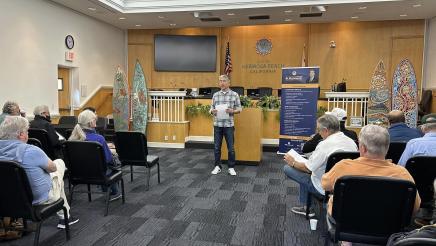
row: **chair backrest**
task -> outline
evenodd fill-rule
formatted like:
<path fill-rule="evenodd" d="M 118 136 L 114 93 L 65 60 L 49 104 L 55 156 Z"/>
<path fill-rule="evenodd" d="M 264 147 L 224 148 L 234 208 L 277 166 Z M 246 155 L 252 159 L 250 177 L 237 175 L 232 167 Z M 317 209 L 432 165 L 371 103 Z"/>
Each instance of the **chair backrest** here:
<path fill-rule="evenodd" d="M 402 231 L 410 223 L 416 195 L 416 189 L 414 184 L 410 181 L 385 177 L 351 176 L 345 176 L 338 179 L 335 184 L 333 201 L 332 216 L 335 220 L 336 224 L 336 233 L 335 237 L 340 240 L 340 235 L 348 234 L 352 234 L 359 238 L 361 242 L 371 242 L 386 243 L 390 235 L 393 233 Z"/>
<path fill-rule="evenodd" d="M 103 148 L 100 143 L 91 141 L 67 141 L 62 144 L 62 147 L 64 156 L 64 160 L 69 171 L 71 172 L 69 177 L 72 183 L 94 183 L 96 184 L 104 182 L 106 178 L 107 163 L 105 161 L 104 152 Z"/>
<path fill-rule="evenodd" d="M 213 96 L 213 94 L 221 90 L 219 87 L 210 87 L 211 92 L 211 96 Z"/>
<path fill-rule="evenodd" d="M 388 151 L 386 155 L 386 159 L 391 159 L 393 163 L 397 164 L 400 158 L 405 149 L 407 142 L 391 142 L 389 146 L 389 147 Z"/>
<path fill-rule="evenodd" d="M 61 116 L 59 120 L 58 124 L 63 125 L 71 125 L 73 126 L 77 124 L 77 120 L 78 121 L 76 116 Z"/>
<path fill-rule="evenodd" d="M 140 132 L 134 132 L 120 131 L 116 132 L 116 136 L 115 141 L 116 149 L 119 156 L 120 161 L 125 165 L 132 163 L 144 163 L 145 166 L 146 160 L 148 153 L 147 142 L 146 138 L 144 134 Z"/>
<path fill-rule="evenodd" d="M 272 88 L 270 87 L 260 87 L 258 88 L 259 92 L 259 97 L 267 96 L 271 96 L 272 94 Z"/>
<path fill-rule="evenodd" d="M 355 159 L 359 157 L 360 157 L 360 153 L 357 151 L 338 151 L 333 153 L 328 157 L 328 158 L 325 170 L 326 173 L 331 170 L 336 163 L 344 159 Z"/>
<path fill-rule="evenodd" d="M 27 144 L 29 144 L 39 147 L 41 149 L 42 149 L 42 145 L 40 141 L 38 139 L 34 138 L 28 138 Z"/>
<path fill-rule="evenodd" d="M 0 187 L 3 187 L 0 190 L 0 217 L 5 217 L 26 218 L 33 219 L 35 218 L 32 207 L 33 196 L 31 188 L 26 174 L 24 169 L 21 165 L 16 162 L 12 161 L 0 160 Z"/>
<path fill-rule="evenodd" d="M 211 88 L 209 87 L 205 87 L 203 88 L 199 88 L 199 95 L 211 95 Z"/>
<path fill-rule="evenodd" d="M 259 97 L 259 89 L 247 89 L 247 96 L 254 97 Z"/>
<path fill-rule="evenodd" d="M 57 159 L 53 146 L 53 145 L 50 139 L 46 130 L 42 129 L 30 128 L 28 131 L 29 138 L 34 138 L 39 140 L 42 147 L 41 148 L 51 160 Z"/>
<path fill-rule="evenodd" d="M 230 89 L 238 94 L 238 95 L 243 96 L 244 94 L 244 87 L 238 86 L 233 86 L 231 87 L 230 88 Z"/>
<path fill-rule="evenodd" d="M 406 164 L 406 168 L 409 172 L 413 178 L 416 184 L 419 193 L 423 201 L 427 201 L 432 200 L 434 194 L 431 192 L 431 188 L 436 177 L 436 156 L 416 156 L 409 159 Z M 427 189 L 425 190 L 419 190 L 421 189 Z M 430 188 L 430 191 L 427 190 Z"/>

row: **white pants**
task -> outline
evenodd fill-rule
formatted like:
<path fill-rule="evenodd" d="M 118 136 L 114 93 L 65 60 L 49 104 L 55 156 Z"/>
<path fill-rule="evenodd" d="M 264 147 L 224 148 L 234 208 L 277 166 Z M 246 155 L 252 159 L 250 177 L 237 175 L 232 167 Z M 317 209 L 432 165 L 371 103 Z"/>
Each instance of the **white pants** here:
<path fill-rule="evenodd" d="M 56 166 L 57 170 L 54 172 L 50 173 L 52 183 L 52 187 L 50 191 L 49 192 L 49 199 L 45 202 L 41 204 L 48 204 L 52 203 L 56 201 L 60 198 L 63 198 L 64 202 L 64 207 L 65 207 L 67 211 L 68 217 L 70 217 L 70 212 L 69 214 L 70 207 L 67 200 L 64 189 L 64 181 L 63 181 L 65 169 L 65 165 L 64 161 L 60 159 L 57 159 L 53 161 Z M 63 219 L 64 217 L 63 211 L 58 211 L 57 213 L 60 219 Z"/>

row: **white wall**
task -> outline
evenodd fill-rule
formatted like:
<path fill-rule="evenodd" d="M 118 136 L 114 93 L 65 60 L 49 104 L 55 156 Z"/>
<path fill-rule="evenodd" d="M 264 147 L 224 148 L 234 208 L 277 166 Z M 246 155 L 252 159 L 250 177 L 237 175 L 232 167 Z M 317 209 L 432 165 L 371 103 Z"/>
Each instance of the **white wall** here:
<path fill-rule="evenodd" d="M 424 75 L 425 73 L 424 80 L 424 89 L 436 89 L 436 16 L 428 21 L 428 24 L 426 34 L 426 43 L 425 58 Z"/>
<path fill-rule="evenodd" d="M 0 18 L 0 106 L 7 100 L 17 101 L 22 108 L 31 114 L 35 105 L 46 104 L 51 108 L 52 113 L 57 113 L 58 104 L 57 91 L 57 71 L 58 65 L 77 68 L 79 84 L 87 86 L 87 96 L 100 85 L 112 85 L 116 68 L 119 64 L 124 70 L 125 66 L 126 48 L 125 31 L 55 4 L 46 0 L 14 0 L 12 1 L 0 1 L 0 8 L 2 12 Z M 65 62 L 65 54 L 67 50 L 64 40 L 69 33 L 75 38 L 75 45 L 72 50 L 76 56 L 74 62 Z M 79 101 L 83 102 L 87 98 L 81 97 Z"/>

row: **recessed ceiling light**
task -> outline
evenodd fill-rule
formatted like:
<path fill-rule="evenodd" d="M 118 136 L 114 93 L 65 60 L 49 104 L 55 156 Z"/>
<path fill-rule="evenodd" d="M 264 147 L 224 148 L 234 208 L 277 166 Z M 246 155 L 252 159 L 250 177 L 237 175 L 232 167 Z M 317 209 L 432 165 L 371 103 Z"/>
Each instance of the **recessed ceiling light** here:
<path fill-rule="evenodd" d="M 159 19 L 164 19 L 166 17 L 162 16 L 158 16 Z"/>
<path fill-rule="evenodd" d="M 91 11 L 96 11 L 96 8 L 90 7 L 87 9 Z"/>
<path fill-rule="evenodd" d="M 291 19 L 286 19 L 283 21 L 287 22 L 291 22 L 293 20 Z"/>
<path fill-rule="evenodd" d="M 358 16 L 352 16 L 351 19 L 358 19 L 360 17 Z"/>
<path fill-rule="evenodd" d="M 417 7 L 421 7 L 423 5 L 419 4 L 416 4 L 412 6 L 416 8 Z"/>
<path fill-rule="evenodd" d="M 123 17 L 119 17 L 119 20 L 125 20 L 127 18 Z"/>
<path fill-rule="evenodd" d="M 176 26 L 176 24 L 174 23 L 170 23 L 170 26 Z"/>
<path fill-rule="evenodd" d="M 287 13 L 292 13 L 294 11 L 292 10 L 287 10 L 283 12 Z"/>
<path fill-rule="evenodd" d="M 364 10 L 368 8 L 366 6 L 362 6 L 357 9 L 362 10 Z"/>
<path fill-rule="evenodd" d="M 401 14 L 400 17 L 407 17 L 409 15 L 405 14 Z"/>
<path fill-rule="evenodd" d="M 139 24 L 134 25 L 137 27 L 141 27 L 141 25 Z"/>
<path fill-rule="evenodd" d="M 234 16 L 236 14 L 234 13 L 227 13 L 228 16 Z"/>

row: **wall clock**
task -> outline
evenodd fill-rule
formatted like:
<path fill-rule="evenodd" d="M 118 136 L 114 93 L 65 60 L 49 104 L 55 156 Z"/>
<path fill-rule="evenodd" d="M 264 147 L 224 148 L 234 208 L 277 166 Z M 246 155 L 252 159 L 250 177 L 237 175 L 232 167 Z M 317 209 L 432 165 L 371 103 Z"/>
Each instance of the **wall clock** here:
<path fill-rule="evenodd" d="M 72 49 L 74 46 L 74 39 L 71 35 L 67 35 L 65 38 L 65 42 L 66 46 L 68 49 Z"/>

